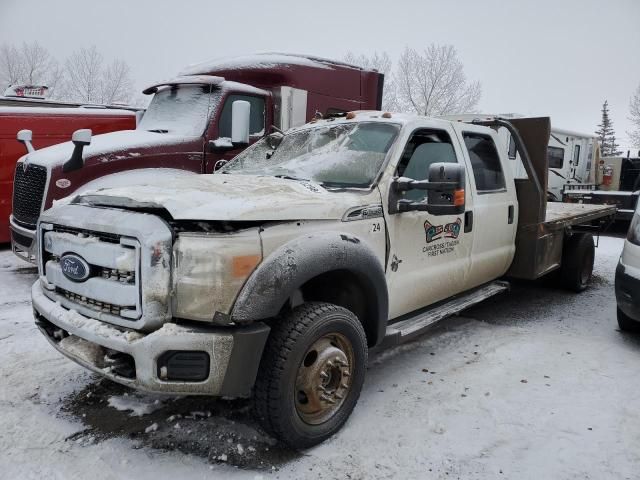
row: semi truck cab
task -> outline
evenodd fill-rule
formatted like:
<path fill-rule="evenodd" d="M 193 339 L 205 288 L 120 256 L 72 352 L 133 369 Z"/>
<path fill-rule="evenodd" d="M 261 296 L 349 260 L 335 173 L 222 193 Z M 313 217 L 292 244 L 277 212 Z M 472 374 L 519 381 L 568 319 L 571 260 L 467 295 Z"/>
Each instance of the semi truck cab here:
<path fill-rule="evenodd" d="M 333 113 L 365 108 L 380 108 L 384 75 L 374 71 L 367 71 L 355 66 L 320 58 L 283 54 L 260 54 L 208 62 L 188 67 L 176 78 L 149 86 L 143 93 L 154 96 L 136 129 L 86 138 L 82 141 L 70 142 L 29 153 L 19 160 L 15 169 L 15 187 L 10 225 L 13 251 L 26 261 L 35 262 L 35 231 L 37 219 L 42 211 L 52 206 L 54 201 L 82 191 L 108 187 L 151 183 L 211 172 L 274 128 L 281 130 L 300 125 L 313 118 Z M 249 144 L 230 143 L 233 103 L 238 100 L 248 102 L 251 108 Z"/>

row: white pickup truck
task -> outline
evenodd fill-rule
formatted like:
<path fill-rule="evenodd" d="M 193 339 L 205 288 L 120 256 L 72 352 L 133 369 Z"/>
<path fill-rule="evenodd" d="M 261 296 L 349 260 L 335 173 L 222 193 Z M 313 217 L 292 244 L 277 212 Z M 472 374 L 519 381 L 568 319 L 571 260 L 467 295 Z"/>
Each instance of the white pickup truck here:
<path fill-rule="evenodd" d="M 220 173 L 176 180 L 171 184 L 116 188 L 80 195 L 43 213 L 38 224 L 39 278 L 31 290 L 37 326 L 56 349 L 81 365 L 115 381 L 144 391 L 222 396 L 254 396 L 255 412 L 267 431 L 294 447 L 307 447 L 325 440 L 344 424 L 358 400 L 366 372 L 368 348 L 406 341 L 425 331 L 430 325 L 509 287 L 502 277 L 534 279 L 558 269 L 567 287 L 577 291 L 586 288 L 594 264 L 594 241 L 578 227 L 615 214 L 615 209 L 607 206 L 546 204 L 548 118 L 486 122 L 511 129 L 530 178 L 514 181 L 504 153 L 496 147 L 497 132 L 489 126 L 369 111 L 314 122 L 262 140 L 227 164 Z"/>

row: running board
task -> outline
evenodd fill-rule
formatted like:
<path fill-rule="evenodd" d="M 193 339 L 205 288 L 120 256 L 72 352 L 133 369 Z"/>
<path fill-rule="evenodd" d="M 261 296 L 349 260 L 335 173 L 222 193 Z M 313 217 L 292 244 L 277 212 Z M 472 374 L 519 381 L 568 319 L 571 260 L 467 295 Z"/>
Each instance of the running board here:
<path fill-rule="evenodd" d="M 456 296 L 449 300 L 438 303 L 400 320 L 392 324 L 387 327 L 385 337 L 383 341 L 383 346 L 390 346 L 399 344 L 410 340 L 423 333 L 439 321 L 456 314 L 486 299 L 509 289 L 509 283 L 504 281 L 495 281 L 483 285 L 472 290 Z"/>

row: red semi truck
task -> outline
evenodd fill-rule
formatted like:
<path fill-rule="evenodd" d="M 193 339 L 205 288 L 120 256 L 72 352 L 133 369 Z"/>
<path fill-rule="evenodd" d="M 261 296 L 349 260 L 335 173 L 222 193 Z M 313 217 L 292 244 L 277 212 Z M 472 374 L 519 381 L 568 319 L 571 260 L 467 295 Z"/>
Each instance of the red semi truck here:
<path fill-rule="evenodd" d="M 82 138 L 29 154 L 16 167 L 13 211 L 11 222 L 13 251 L 19 256 L 33 262 L 35 258 L 35 228 L 40 212 L 52 206 L 54 200 L 90 189 L 151 183 L 196 174 L 211 173 L 225 160 L 231 159 L 248 144 L 231 142 L 234 102 L 241 101 L 250 103 L 250 144 L 273 130 L 286 130 L 291 127 L 301 125 L 317 116 L 356 110 L 380 109 L 384 76 L 376 71 L 368 71 L 352 65 L 314 57 L 284 54 L 259 54 L 191 65 L 174 79 L 152 85 L 142 93 L 155 95 L 136 129 Z M 30 168 L 23 168 L 25 160 Z"/>
<path fill-rule="evenodd" d="M 69 140 L 73 132 L 79 129 L 91 129 L 94 133 L 102 134 L 115 131 L 135 128 L 136 122 L 135 112 L 126 110 L 93 107 L 79 108 L 69 104 L 61 105 L 65 108 L 58 108 L 60 105 L 53 102 L 30 102 L 23 99 L 0 97 L 0 244 L 10 242 L 9 219 L 11 213 L 15 163 L 25 154 L 25 146 L 20 144 L 16 139 L 18 132 L 27 129 L 32 132 L 32 143 L 35 148 L 40 149 Z M 23 189 L 21 195 L 29 195 L 28 187 Z"/>

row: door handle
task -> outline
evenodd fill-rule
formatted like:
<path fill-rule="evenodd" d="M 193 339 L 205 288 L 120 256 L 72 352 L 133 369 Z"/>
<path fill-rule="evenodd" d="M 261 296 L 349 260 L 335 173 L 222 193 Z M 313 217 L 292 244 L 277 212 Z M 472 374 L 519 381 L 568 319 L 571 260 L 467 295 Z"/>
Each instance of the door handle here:
<path fill-rule="evenodd" d="M 514 207 L 513 205 L 509 205 L 508 210 L 508 224 L 513 224 L 514 220 Z"/>
<path fill-rule="evenodd" d="M 467 233 L 472 231 L 473 227 L 473 211 L 469 210 L 471 211 L 466 211 L 464 217 L 464 232 Z"/>

